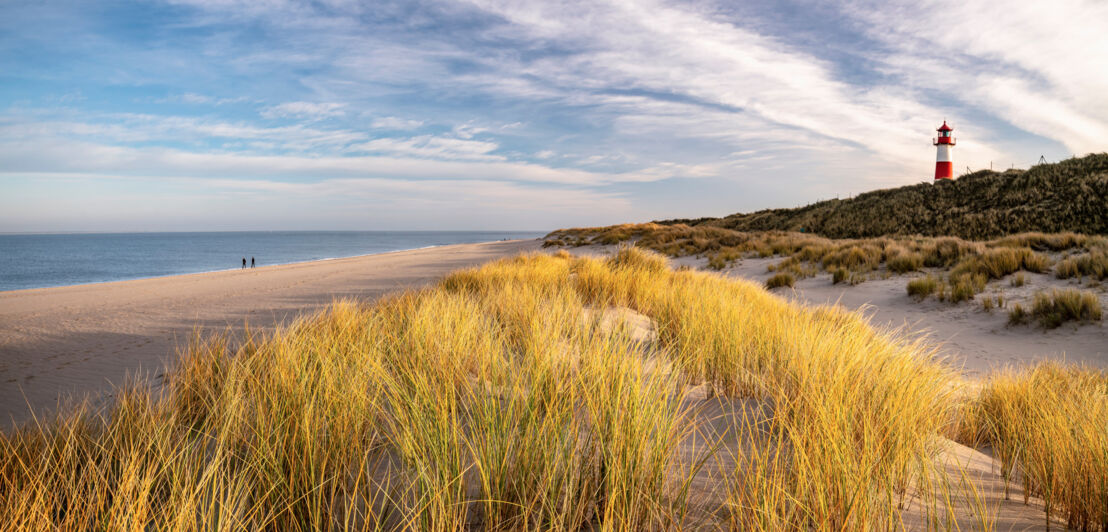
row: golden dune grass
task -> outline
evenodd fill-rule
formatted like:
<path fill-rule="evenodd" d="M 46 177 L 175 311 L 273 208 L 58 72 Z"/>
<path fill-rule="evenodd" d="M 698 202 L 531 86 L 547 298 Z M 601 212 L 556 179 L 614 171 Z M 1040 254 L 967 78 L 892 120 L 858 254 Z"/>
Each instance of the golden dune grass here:
<path fill-rule="evenodd" d="M 1081 277 L 1103 280 L 1108 274 L 1108 237 L 1067 233 L 1024 233 L 978 242 L 952 237 L 894 236 L 853 239 L 832 239 L 810 234 L 781 231 L 738 231 L 715 226 L 647 223 L 618 225 L 607 227 L 564 229 L 547 234 L 544 246 L 578 246 L 594 244 L 608 245 L 627 242 L 674 257 L 696 255 L 707 256 L 709 269 L 721 270 L 745 256 L 783 256 L 783 260 L 769 266 L 769 271 L 792 275 L 796 280 L 811 277 L 822 271 L 831 272 L 835 283 L 849 280 L 853 284 L 860 282 L 884 265 L 889 273 L 906 274 L 928 267 L 950 270 L 938 287 L 925 294 L 916 287 L 908 289 L 910 294 L 924 298 L 931 294 L 956 303 L 972 299 L 983 290 L 987 283 L 1020 271 L 1048 273 L 1054 265 L 1044 252 L 1077 252 L 1074 256 L 1061 259 L 1053 270 L 1058 278 Z"/>
<path fill-rule="evenodd" d="M 123 390 L 106 413 L 80 407 L 0 436 L 0 512 L 7 528 L 27 530 L 257 530 L 531 530 L 648 530 L 693 528 L 882 530 L 902 528 L 900 509 L 907 499 L 926 514 L 929 528 L 953 528 L 948 514 L 956 479 L 945 479 L 935 461 L 941 438 L 960 418 L 978 419 L 997 446 L 1014 439 L 995 428 L 1011 426 L 1055 435 L 1053 426 L 1017 425 L 986 407 L 998 401 L 962 402 L 959 380 L 927 345 L 875 331 L 856 315 L 834 308 L 805 309 L 774 297 L 757 285 L 704 273 L 670 270 L 660 255 L 626 248 L 608 260 L 545 255 L 522 256 L 451 274 L 433 287 L 367 305 L 343 302 L 265 338 L 211 338 L 191 344 L 157 395 L 138 383 Z M 687 442 L 702 434 L 689 393 L 701 386 L 716 398 L 747 398 L 759 413 L 734 417 L 738 445 L 712 439 L 686 460 Z M 653 320 L 657 340 L 645 340 L 627 323 L 612 327 L 597 310 L 626 307 Z M 1049 487 L 1053 506 L 1102 488 L 1072 482 L 1076 472 Z M 695 488 L 694 480 L 706 476 L 724 487 L 721 501 Z M 1087 472 L 1104 465 L 1075 446 L 1066 451 Z M 1019 452 L 1013 471 L 1032 471 L 1040 455 Z M 1105 435 L 1087 427 L 1080 445 L 1104 445 Z M 1101 508 L 1081 509 L 1095 528 Z M 1103 385 L 1090 387 L 1083 399 L 1103 397 Z M 1049 401 L 1037 405 L 1054 420 Z M 714 503 L 707 516 L 692 509 Z"/>
<path fill-rule="evenodd" d="M 1047 529 L 1052 514 L 1064 516 L 1069 527 L 1079 530 L 1108 531 L 1108 374 L 1101 370 L 1048 362 L 1029 367 L 1004 371 L 990 378 L 977 396 L 968 405 L 971 429 L 962 436 L 988 443 L 1001 461 L 1007 495 L 1007 482 L 1021 483 L 1025 496 L 1034 495 L 1044 499 Z"/>

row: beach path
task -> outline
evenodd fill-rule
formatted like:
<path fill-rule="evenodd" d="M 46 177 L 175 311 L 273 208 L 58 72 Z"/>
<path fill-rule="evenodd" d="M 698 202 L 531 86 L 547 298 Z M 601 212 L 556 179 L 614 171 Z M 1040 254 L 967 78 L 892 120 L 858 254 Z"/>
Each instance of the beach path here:
<path fill-rule="evenodd" d="M 143 373 L 158 376 L 199 327 L 205 332 L 240 331 L 247 322 L 251 330 L 269 330 L 298 316 L 320 310 L 337 299 L 347 298 L 368 301 L 399 290 L 423 286 L 454 270 L 476 265 L 498 258 L 540 249 L 538 240 L 519 240 L 466 244 L 296 264 L 76 286 L 0 292 L 0 427 L 29 420 L 31 409 L 38 413 L 54 409 L 61 397 L 107 397 L 114 385 L 122 384 L 128 375 Z"/>

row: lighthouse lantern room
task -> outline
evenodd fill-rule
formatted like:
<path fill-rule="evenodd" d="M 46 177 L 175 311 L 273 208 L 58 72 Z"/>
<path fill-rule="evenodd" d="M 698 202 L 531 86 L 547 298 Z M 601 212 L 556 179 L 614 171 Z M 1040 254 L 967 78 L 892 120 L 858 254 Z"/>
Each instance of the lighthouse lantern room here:
<path fill-rule="evenodd" d="M 937 147 L 937 153 L 935 175 L 936 183 L 940 180 L 948 180 L 953 179 L 953 174 L 952 153 L 956 140 L 952 135 L 953 128 L 947 125 L 945 119 L 942 125 L 938 130 L 938 137 L 933 140 L 933 144 Z"/>

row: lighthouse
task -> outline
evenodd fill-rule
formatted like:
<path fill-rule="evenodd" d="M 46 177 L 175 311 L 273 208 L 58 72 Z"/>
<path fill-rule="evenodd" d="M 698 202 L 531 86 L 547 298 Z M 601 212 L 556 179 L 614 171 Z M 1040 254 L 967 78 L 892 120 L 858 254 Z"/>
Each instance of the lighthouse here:
<path fill-rule="evenodd" d="M 938 130 L 938 137 L 933 140 L 933 144 L 937 147 L 937 153 L 935 173 L 935 178 L 936 182 L 953 179 L 952 150 L 957 140 L 951 135 L 953 129 L 944 121 L 942 125 Z"/>

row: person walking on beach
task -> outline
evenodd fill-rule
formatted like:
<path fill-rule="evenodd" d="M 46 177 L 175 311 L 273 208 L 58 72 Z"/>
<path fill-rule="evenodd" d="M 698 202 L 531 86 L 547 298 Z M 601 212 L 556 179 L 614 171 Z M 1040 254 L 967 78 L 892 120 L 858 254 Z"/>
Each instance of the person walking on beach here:
<path fill-rule="evenodd" d="M 256 267 L 255 266 L 255 261 L 254 257 L 251 257 L 250 266 L 252 268 Z"/>
<path fill-rule="evenodd" d="M 243 257 L 242 262 L 242 269 L 245 269 L 246 267 L 246 259 L 247 258 Z"/>

